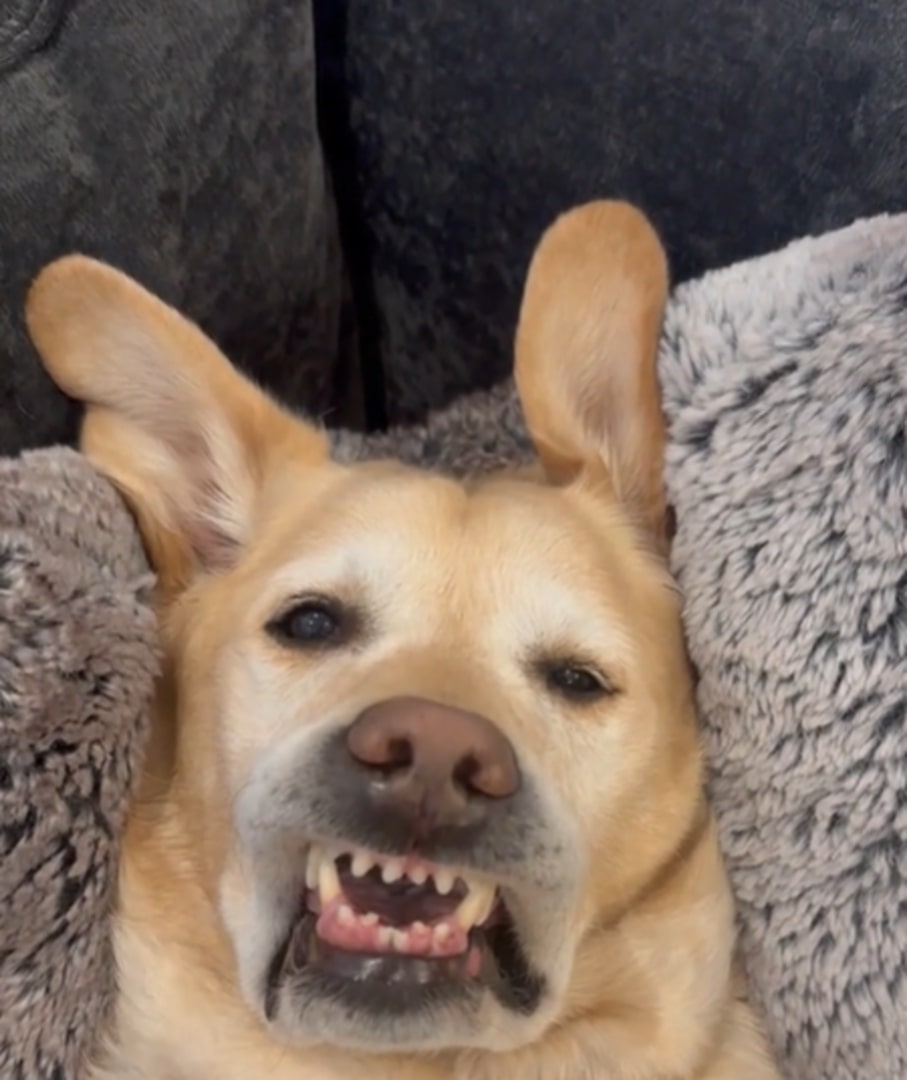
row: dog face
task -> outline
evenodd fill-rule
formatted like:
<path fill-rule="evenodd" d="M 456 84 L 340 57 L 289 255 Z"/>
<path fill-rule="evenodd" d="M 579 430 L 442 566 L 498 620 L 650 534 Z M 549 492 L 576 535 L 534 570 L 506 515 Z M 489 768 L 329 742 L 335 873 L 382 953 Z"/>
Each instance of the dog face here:
<path fill-rule="evenodd" d="M 388 463 L 333 464 L 323 432 L 283 410 L 234 370 L 200 331 L 116 271 L 78 256 L 60 260 L 39 276 L 29 300 L 28 322 L 37 347 L 61 387 L 88 405 L 82 447 L 131 504 L 160 580 L 160 605 L 176 731 L 165 796 L 188 841 L 182 855 L 230 946 L 238 991 L 279 1040 L 379 1051 L 504 1050 L 527 1045 L 556 1023 L 601 1004 L 604 990 L 589 947 L 662 872 L 692 828 L 701 804 L 697 741 L 676 596 L 663 565 L 662 427 L 654 358 L 667 287 L 664 254 L 648 223 L 628 205 L 599 202 L 564 215 L 543 237 L 530 268 L 517 338 L 516 381 L 541 466 L 537 474 L 457 480 Z"/>

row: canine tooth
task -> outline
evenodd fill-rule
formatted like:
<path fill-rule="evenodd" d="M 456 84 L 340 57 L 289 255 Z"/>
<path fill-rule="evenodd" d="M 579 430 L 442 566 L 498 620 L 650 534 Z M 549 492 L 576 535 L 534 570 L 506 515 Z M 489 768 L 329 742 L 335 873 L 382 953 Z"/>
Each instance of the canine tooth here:
<path fill-rule="evenodd" d="M 354 877 L 364 877 L 371 869 L 375 862 L 374 858 L 366 852 L 362 851 L 357 851 L 354 855 L 351 862 L 351 870 Z"/>
<path fill-rule="evenodd" d="M 434 941 L 438 944 L 442 944 L 453 934 L 453 929 L 448 922 L 440 922 L 434 926 L 432 934 Z"/>
<path fill-rule="evenodd" d="M 319 870 L 322 852 L 320 848 L 312 846 L 309 851 L 306 866 L 306 887 L 313 890 L 317 887 L 319 879 Z"/>
<path fill-rule="evenodd" d="M 341 891 L 335 861 L 326 854 L 321 857 L 318 876 L 319 894 L 322 905 L 325 906 L 338 897 Z"/>
<path fill-rule="evenodd" d="M 488 919 L 494 907 L 497 897 L 497 888 L 491 885 L 485 885 L 483 892 L 483 905 L 476 920 L 476 924 L 480 925 Z"/>
<path fill-rule="evenodd" d="M 441 895 L 446 895 L 450 893 L 455 883 L 455 876 L 453 872 L 445 868 L 440 868 L 434 872 L 434 883 L 436 891 Z"/>
<path fill-rule="evenodd" d="M 368 912 L 360 916 L 361 923 L 365 926 L 371 927 L 377 925 L 379 918 L 378 914 L 373 912 Z"/>
<path fill-rule="evenodd" d="M 469 891 L 455 912 L 456 920 L 467 930 L 485 921 L 488 917 L 494 904 L 496 892 L 495 887 L 483 882 L 472 884 Z"/>
<path fill-rule="evenodd" d="M 391 884 L 400 879 L 403 875 L 404 869 L 403 860 L 398 858 L 391 858 L 384 862 L 381 873 L 382 879 L 386 884 Z"/>
<path fill-rule="evenodd" d="M 349 905 L 341 904 L 337 910 L 337 920 L 341 925 L 350 926 L 356 921 L 356 916 L 353 910 Z"/>
<path fill-rule="evenodd" d="M 417 885 L 424 885 L 427 880 L 429 875 L 427 869 L 423 866 L 416 864 L 412 868 L 407 875 L 412 882 Z"/>

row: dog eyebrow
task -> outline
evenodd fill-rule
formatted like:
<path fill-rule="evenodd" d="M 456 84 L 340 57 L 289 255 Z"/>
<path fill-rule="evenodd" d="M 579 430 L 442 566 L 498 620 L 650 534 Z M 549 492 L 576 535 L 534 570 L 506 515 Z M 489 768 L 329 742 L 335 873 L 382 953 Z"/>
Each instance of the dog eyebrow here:
<path fill-rule="evenodd" d="M 623 623 L 616 606 L 610 607 L 607 615 L 602 613 L 600 606 L 577 594 L 577 590 L 550 579 L 526 591 L 525 597 L 511 598 L 501 607 L 499 617 L 503 633 L 511 635 L 511 640 L 519 640 L 523 647 L 539 653 L 584 657 L 591 662 L 607 662 L 607 667 L 619 676 L 619 669 L 628 667 L 633 660 L 634 646 L 631 632 Z"/>
<path fill-rule="evenodd" d="M 369 590 L 372 586 L 376 592 L 387 586 L 387 567 L 401 563 L 399 545 L 376 530 L 367 537 L 345 541 L 313 545 L 282 566 L 270 579 L 269 586 L 278 598 L 287 597 L 306 592 L 339 593 L 354 590 Z"/>

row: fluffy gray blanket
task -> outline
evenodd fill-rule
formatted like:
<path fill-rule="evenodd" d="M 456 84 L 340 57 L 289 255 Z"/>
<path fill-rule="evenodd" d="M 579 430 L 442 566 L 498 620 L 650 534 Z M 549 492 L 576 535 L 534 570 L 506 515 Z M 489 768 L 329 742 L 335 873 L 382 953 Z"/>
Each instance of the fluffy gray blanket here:
<path fill-rule="evenodd" d="M 876 219 L 715 274 L 677 290 L 668 313 L 660 361 L 671 435 L 667 479 L 678 522 L 673 565 L 683 590 L 691 654 L 700 674 L 699 692 L 714 804 L 739 904 L 742 946 L 753 987 L 790 1080 L 902 1080 L 907 1071 L 907 645 L 907 215 Z M 112 978 L 107 934 L 118 831 L 144 733 L 155 660 L 145 567 L 131 523 L 111 492 L 75 454 L 53 449 L 0 467 L 0 1077 L 73 1079 L 109 1004 Z M 369 439 L 339 433 L 334 441 L 340 458 L 386 453 L 459 471 L 525 457 L 525 433 L 509 386 L 463 401 L 419 427 Z"/>
<path fill-rule="evenodd" d="M 50 450 L 0 462 L 0 1076 L 5 1080 L 69 1080 L 79 1075 L 78 1064 L 93 1042 L 98 1025 L 110 1005 L 114 976 L 107 923 L 117 859 L 117 839 L 145 735 L 156 664 L 154 620 L 148 603 L 151 578 L 133 523 L 114 490 L 70 450 Z"/>

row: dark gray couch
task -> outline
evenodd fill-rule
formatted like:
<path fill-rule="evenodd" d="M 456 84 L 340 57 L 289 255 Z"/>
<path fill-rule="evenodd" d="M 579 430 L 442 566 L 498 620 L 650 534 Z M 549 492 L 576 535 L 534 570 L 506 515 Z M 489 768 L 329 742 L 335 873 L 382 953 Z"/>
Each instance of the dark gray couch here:
<path fill-rule="evenodd" d="M 42 263 L 67 250 L 80 249 L 117 263 L 202 322 L 233 358 L 282 395 L 337 422 L 375 426 L 406 419 L 505 375 L 521 280 L 532 245 L 548 219 L 569 203 L 608 193 L 632 198 L 647 208 L 667 237 L 677 278 L 774 247 L 792 237 L 904 205 L 907 6 L 886 0 L 667 0 L 654 5 L 628 0 L 487 0 L 481 6 L 422 0 L 292 0 L 0 0 L 0 454 L 72 436 L 72 414 L 40 373 L 23 336 L 20 313 L 26 283 Z"/>
<path fill-rule="evenodd" d="M 65 251 L 78 249 L 114 262 L 204 323 L 232 357 L 281 392 L 322 412 L 345 403 L 354 389 L 341 327 L 342 273 L 336 221 L 317 134 L 313 36 L 309 3 L 291 0 L 0 0 L 0 358 L 0 454 L 70 437 L 73 416 L 41 372 L 24 339 L 21 311 L 25 287 L 40 265 Z"/>

